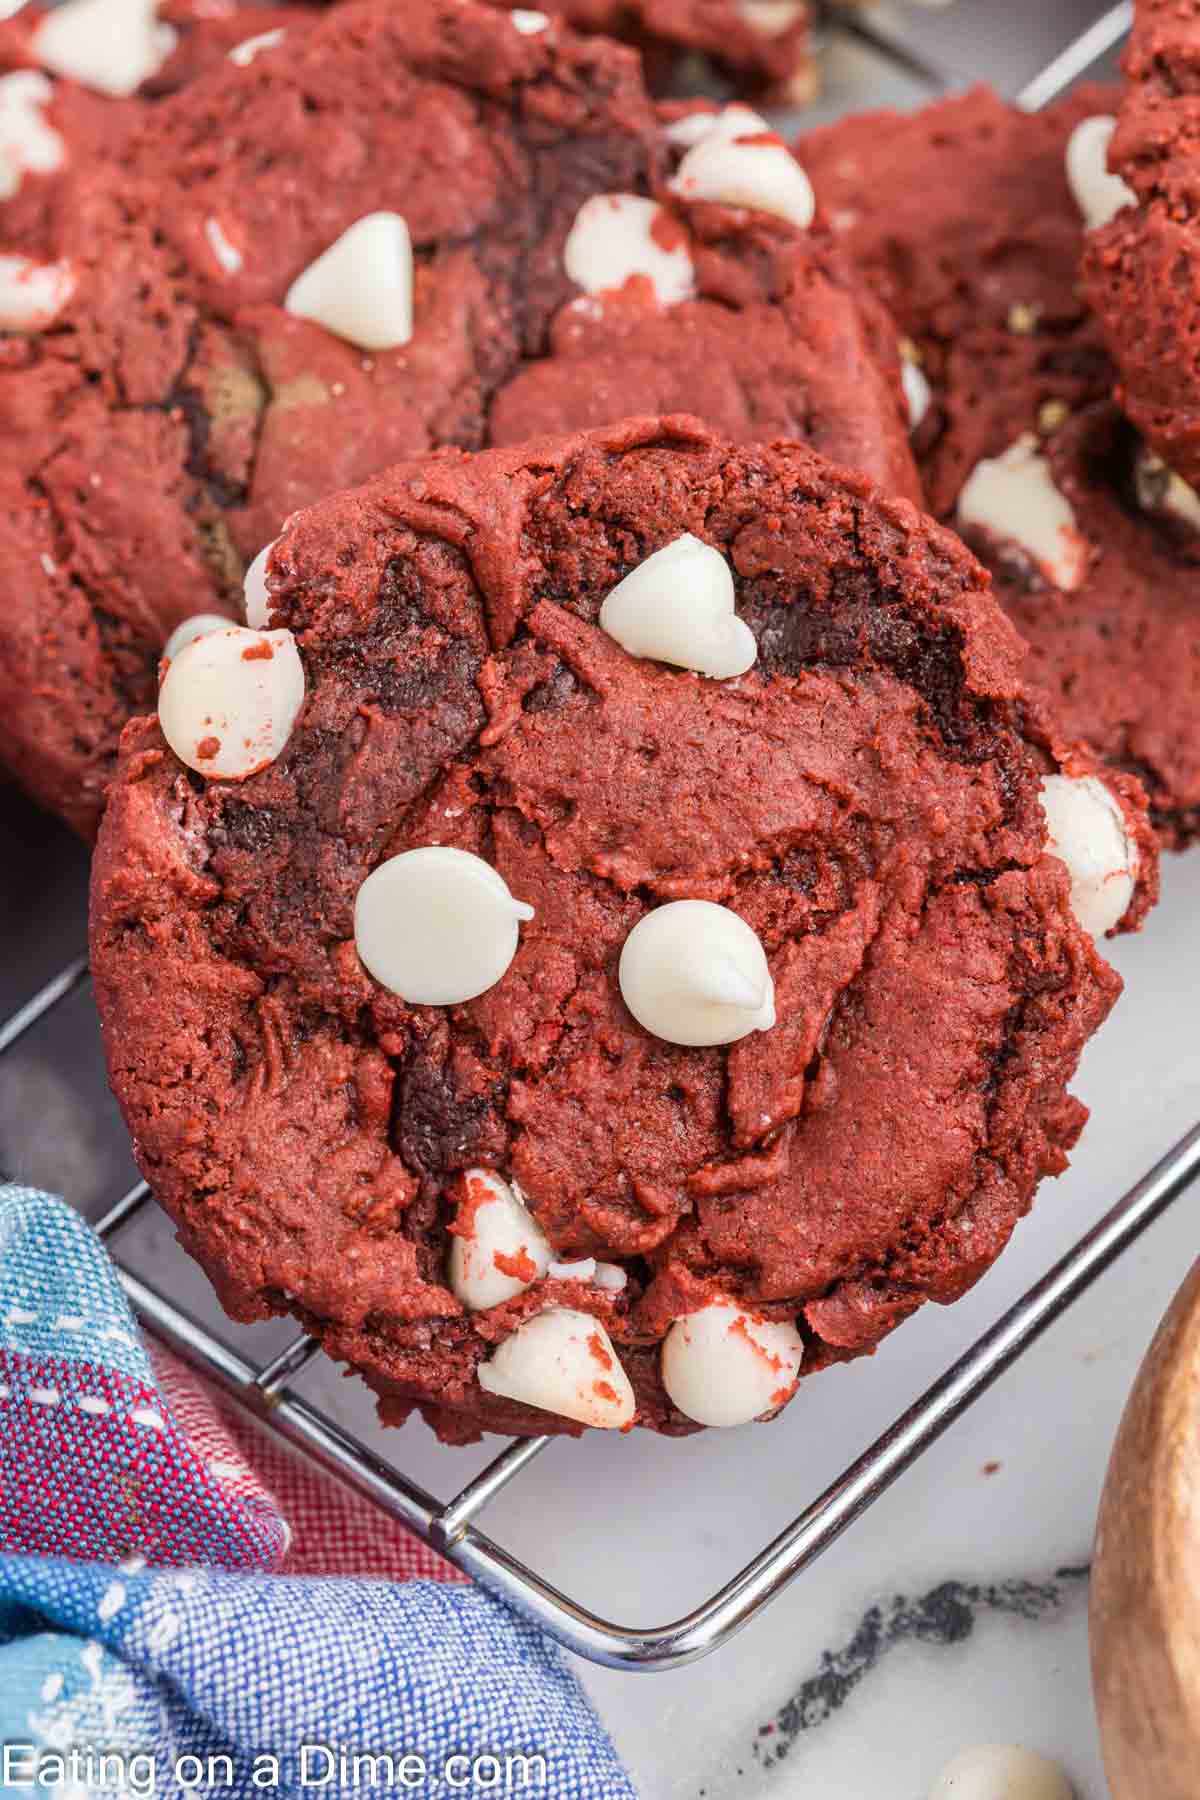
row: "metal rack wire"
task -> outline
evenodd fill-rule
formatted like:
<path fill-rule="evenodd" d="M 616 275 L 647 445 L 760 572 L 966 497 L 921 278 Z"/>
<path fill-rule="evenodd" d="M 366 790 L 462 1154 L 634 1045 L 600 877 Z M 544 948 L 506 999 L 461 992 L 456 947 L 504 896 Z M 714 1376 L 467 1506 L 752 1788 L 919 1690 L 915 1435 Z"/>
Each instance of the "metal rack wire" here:
<path fill-rule="evenodd" d="M 1199 1123 L 900 1417 L 738 1574 L 687 1614 L 659 1627 L 633 1628 L 613 1623 L 572 1600 L 484 1533 L 476 1522 L 492 1500 L 559 1439 L 516 1440 L 448 1502 L 441 1502 L 315 1409 L 289 1383 L 321 1350 L 315 1339 L 301 1333 L 265 1366 L 259 1368 L 219 1340 L 121 1263 L 118 1240 L 151 1198 L 146 1183 L 138 1183 L 108 1208 L 95 1227 L 113 1253 L 129 1298 L 144 1325 L 194 1369 L 217 1384 L 294 1448 L 372 1502 L 527 1615 L 568 1648 L 593 1662 L 634 1671 L 659 1671 L 697 1660 L 725 1643 L 812 1563 L 950 1427 L 1200 1174 Z M 1112 7 L 1024 88 L 1018 102 L 1033 111 L 1062 91 L 1119 41 L 1129 26 L 1131 6 Z M 0 1059 L 88 981 L 86 958 L 76 957 L 0 1027 Z M 895 47 L 867 15 L 854 14 L 852 30 L 881 54 L 895 56 Z M 940 73 L 921 62 L 921 75 L 933 87 L 944 83 Z"/>

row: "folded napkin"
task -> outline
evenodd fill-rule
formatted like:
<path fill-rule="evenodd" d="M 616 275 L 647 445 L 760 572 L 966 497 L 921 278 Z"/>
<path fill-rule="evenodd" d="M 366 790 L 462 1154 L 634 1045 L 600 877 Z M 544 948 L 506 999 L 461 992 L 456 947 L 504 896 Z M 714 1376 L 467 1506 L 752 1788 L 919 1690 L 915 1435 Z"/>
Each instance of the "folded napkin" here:
<path fill-rule="evenodd" d="M 577 1800 L 635 1800 L 634 1791 L 594 1713 L 556 1646 L 372 1508 L 306 1467 L 161 1352 L 147 1353 L 105 1250 L 69 1207 L 29 1188 L 0 1186 L 0 1794 L 57 1789 L 66 1796 L 211 1794 L 476 1795 L 525 1792 Z"/>

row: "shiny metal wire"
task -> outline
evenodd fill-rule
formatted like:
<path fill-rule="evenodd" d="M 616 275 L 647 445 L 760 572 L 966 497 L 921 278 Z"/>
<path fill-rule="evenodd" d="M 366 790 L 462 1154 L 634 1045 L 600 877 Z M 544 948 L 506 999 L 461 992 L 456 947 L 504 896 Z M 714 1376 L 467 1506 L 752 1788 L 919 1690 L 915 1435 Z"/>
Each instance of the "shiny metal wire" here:
<path fill-rule="evenodd" d="M 256 1367 L 120 1264 L 119 1239 L 149 1201 L 149 1188 L 140 1182 L 114 1202 L 95 1228 L 115 1257 L 130 1302 L 145 1325 L 191 1367 L 220 1386 L 291 1446 L 370 1500 L 540 1625 L 565 1647 L 599 1664 L 634 1671 L 664 1670 L 697 1660 L 724 1644 L 829 1548 L 1200 1175 L 1200 1130 L 1198 1124 L 839 1477 L 731 1580 L 686 1615 L 660 1626 L 626 1626 L 603 1618 L 572 1600 L 486 1535 L 475 1522 L 502 1490 L 558 1439 L 513 1441 L 454 1498 L 443 1504 L 312 1407 L 290 1384 L 321 1347 L 302 1333 L 265 1367 Z M 1063 91 L 1124 36 L 1133 10 L 1127 3 L 1113 7 L 1049 64 L 1018 96 L 1019 103 L 1034 111 Z M 1 1057 L 87 980 L 85 960 L 77 957 L 0 1027 Z M 937 75 L 875 31 L 869 15 L 830 8 L 829 29 L 847 28 L 908 70 Z"/>

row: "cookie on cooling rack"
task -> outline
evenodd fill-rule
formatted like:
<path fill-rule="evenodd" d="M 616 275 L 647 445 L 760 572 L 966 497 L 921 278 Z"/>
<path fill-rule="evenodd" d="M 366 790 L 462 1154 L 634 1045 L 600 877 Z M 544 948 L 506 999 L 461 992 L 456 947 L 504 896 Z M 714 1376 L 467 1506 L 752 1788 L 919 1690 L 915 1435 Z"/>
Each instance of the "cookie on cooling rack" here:
<path fill-rule="evenodd" d="M 924 1300 L 953 1301 L 990 1266 L 1045 1175 L 1061 1171 L 1086 1115 L 1066 1083 L 1121 986 L 1091 936 L 1146 905 L 1154 864 L 1144 827 L 1078 758 L 1062 758 L 1032 730 L 1018 687 L 1019 640 L 989 595 L 986 573 L 952 533 L 798 445 L 742 449 L 679 417 L 478 456 L 440 452 L 295 515 L 267 565 L 271 630 L 217 630 L 168 665 L 157 716 L 130 726 L 95 854 L 91 946 L 110 1075 L 145 1175 L 237 1317 L 290 1310 L 377 1386 L 390 1419 L 418 1406 L 446 1437 L 639 1423 L 668 1433 L 776 1411 L 802 1375 L 871 1349 Z"/>
<path fill-rule="evenodd" d="M 1123 205 L 1124 191 L 1104 166 L 1114 93 L 1089 87 L 1033 117 L 981 89 L 909 116 L 871 115 L 808 134 L 798 146 L 830 223 L 859 259 L 910 338 L 916 446 L 931 510 L 958 525 L 991 566 L 1002 603 L 1032 648 L 1031 679 L 1057 713 L 1066 732 L 1145 784 L 1163 841 L 1180 848 L 1200 835 L 1200 715 L 1195 700 L 1200 673 L 1200 498 L 1166 469 L 1113 404 L 1114 370 L 1077 277 L 1086 224 Z"/>
<path fill-rule="evenodd" d="M 233 4 L 233 0 L 163 0 L 163 5 L 130 6 L 128 0 L 69 0 L 52 10 L 29 4 L 0 22 L 0 252 L 53 258 L 64 221 L 69 219 L 73 188 L 102 161 L 113 159 L 140 124 L 147 104 L 179 89 L 230 54 L 241 63 L 278 41 L 282 31 L 305 20 L 304 10 Z"/>
<path fill-rule="evenodd" d="M 810 8 L 808 0 L 547 0 L 542 9 L 518 14 L 531 32 L 547 17 L 561 19 L 577 30 L 606 33 L 633 42 L 644 55 L 650 80 L 668 82 L 681 54 L 694 53 L 709 59 L 743 90 L 766 90 L 777 103 L 799 105 L 811 99 L 817 82 L 810 47 Z M 507 0 L 491 1 L 507 9 Z"/>
<path fill-rule="evenodd" d="M 537 30 L 469 0 L 428 0 L 415 10 L 380 1 L 334 7 L 251 59 L 223 64 L 149 110 L 115 168 L 76 188 L 55 262 L 26 268 L 8 293 L 26 333 L 0 343 L 0 424 L 11 452 L 0 485 L 0 758 L 41 798 L 87 832 L 94 827 L 123 721 L 153 706 L 158 655 L 168 635 L 191 615 L 240 609 L 243 573 L 293 510 L 399 459 L 445 443 L 471 447 L 687 407 L 738 439 L 798 433 L 900 492 L 917 492 L 902 410 L 894 331 L 827 235 L 807 230 L 812 190 L 779 140 L 724 141 L 675 175 L 631 50 L 551 24 Z"/>

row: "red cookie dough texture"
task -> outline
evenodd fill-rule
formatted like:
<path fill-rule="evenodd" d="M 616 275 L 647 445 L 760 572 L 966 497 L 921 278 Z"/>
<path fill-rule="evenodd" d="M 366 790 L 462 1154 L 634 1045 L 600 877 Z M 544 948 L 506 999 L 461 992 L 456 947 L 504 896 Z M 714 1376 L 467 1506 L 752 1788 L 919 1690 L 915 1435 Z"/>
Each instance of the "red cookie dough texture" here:
<path fill-rule="evenodd" d="M 10 455 L 0 481 L 0 758 L 33 792 L 87 833 L 94 829 L 124 721 L 154 706 L 157 654 L 173 627 L 193 612 L 240 612 L 242 571 L 294 511 L 395 461 L 446 444 L 471 448 L 608 423 L 634 413 L 688 409 L 739 441 L 796 435 L 903 494 L 918 491 L 902 410 L 894 328 L 826 232 L 804 232 L 765 212 L 682 201 L 666 187 L 674 165 L 632 50 L 560 27 L 528 34 L 503 13 L 462 0 L 428 0 L 417 9 L 378 0 L 321 11 L 247 66 L 221 63 L 146 114 L 112 167 L 76 187 L 60 246 L 76 288 L 50 329 L 0 344 L 0 423 Z M 291 285 L 351 224 L 380 211 L 405 220 L 415 252 L 413 338 L 399 349 L 370 355 L 282 307 Z M 691 255 L 696 297 L 664 307 L 644 274 L 621 280 L 620 291 L 581 292 L 564 270 L 564 246 L 585 201 L 623 193 L 657 200 L 662 210 L 651 243 Z"/>
<path fill-rule="evenodd" d="M 6 77 L 41 72 L 45 81 L 45 101 L 36 108 L 45 128 L 57 137 L 59 160 L 54 168 L 22 167 L 20 147 L 5 134 L 0 116 L 0 250 L 41 257 L 54 255 L 63 228 L 69 219 L 75 184 L 92 176 L 98 163 L 115 160 L 140 125 L 149 104 L 179 90 L 251 38 L 293 26 L 301 30 L 307 17 L 303 9 L 232 4 L 232 0 L 164 0 L 157 10 L 157 23 L 171 31 L 175 40 L 156 69 L 131 95 L 117 96 L 43 69 L 37 54 L 36 29 L 50 14 L 38 6 L 26 6 L 0 23 L 0 115 L 4 112 Z M 115 5 L 113 32 L 127 32 L 132 28 L 128 12 Z"/>
<path fill-rule="evenodd" d="M 446 1438 L 578 1427 L 483 1390 L 478 1369 L 525 1321 L 559 1304 L 603 1325 L 633 1388 L 640 1424 L 673 1434 L 691 1428 L 662 1386 L 659 1349 L 672 1323 L 720 1297 L 803 1334 L 802 1377 L 873 1348 L 925 1300 L 954 1301 L 999 1254 L 1043 1176 L 1060 1172 L 1086 1116 L 1066 1084 L 1121 985 L 1071 911 L 1065 865 L 1047 854 L 1039 783 L 1061 766 L 1020 700 L 1020 647 L 977 562 L 950 532 L 802 447 L 741 448 L 679 417 L 476 456 L 447 452 L 399 467 L 291 519 L 268 571 L 274 625 L 296 635 L 308 694 L 289 744 L 271 766 L 241 783 L 202 780 L 172 758 L 153 718 L 131 725 L 95 857 L 91 952 L 111 1077 L 145 1175 L 237 1318 L 291 1311 L 376 1387 L 392 1422 L 418 1407 Z M 432 844 L 483 858 L 534 913 L 497 985 L 461 1006 L 410 1006 L 368 977 L 354 946 L 355 895 L 381 861 Z M 617 971 L 624 943 L 651 908 L 686 898 L 731 908 L 759 938 L 772 972 L 777 1023 L 723 1047 L 685 1048 L 648 1034 L 624 1008 Z M 639 564 L 688 532 L 726 557 L 759 655 L 746 675 L 719 681 L 628 654 L 597 623 L 605 596 Z M 472 1168 L 515 1182 L 551 1252 L 548 1273 L 502 1305 L 467 1313 L 448 1287 L 449 1244 Z"/>
<path fill-rule="evenodd" d="M 1200 32 L 1195 7 L 1176 0 L 1139 0 L 1123 65 L 1129 78 L 1109 156 L 1111 166 L 1132 188 L 1137 201 L 1089 236 L 1084 266 L 1084 289 L 1102 323 L 1121 378 L 1117 396 L 1128 417 L 1172 469 L 1190 484 L 1200 485 L 1200 239 L 1194 166 L 1200 123 Z"/>
<path fill-rule="evenodd" d="M 546 0 L 540 15 L 562 20 L 579 31 L 598 32 L 632 42 L 643 52 L 652 82 L 668 82 L 681 53 L 697 53 L 716 63 L 741 89 L 767 90 L 778 103 L 798 105 L 811 99 L 816 87 L 815 68 L 810 52 L 810 9 L 807 0 Z M 527 29 L 536 29 L 537 12 L 526 11 Z M 491 0 L 508 10 L 507 0 Z"/>
<path fill-rule="evenodd" d="M 970 541 L 992 567 L 999 599 L 1032 648 L 1028 677 L 1068 738 L 1088 742 L 1114 770 L 1142 780 L 1163 842 L 1181 848 L 1200 834 L 1200 602 L 1200 502 L 1192 520 L 1153 499 L 1154 482 L 1139 476 L 1145 448 L 1111 399 L 1116 377 L 1100 329 L 1080 290 L 1078 270 L 1087 234 L 1066 174 L 1067 144 L 1080 121 L 1116 110 L 1114 90 L 1087 86 L 1038 115 L 1028 115 L 981 88 L 910 115 L 872 114 L 809 133 L 797 144 L 827 222 L 857 259 L 910 340 L 932 389 L 932 403 L 914 438 L 931 511 L 954 524 L 962 490 L 982 461 L 1001 457 L 1024 438 L 1043 460 L 1054 488 L 1069 505 L 1075 586 L 1064 586 L 1013 536 L 971 530 Z M 1152 321 L 1144 305 L 1136 316 L 1143 343 L 1151 341 Z"/>

